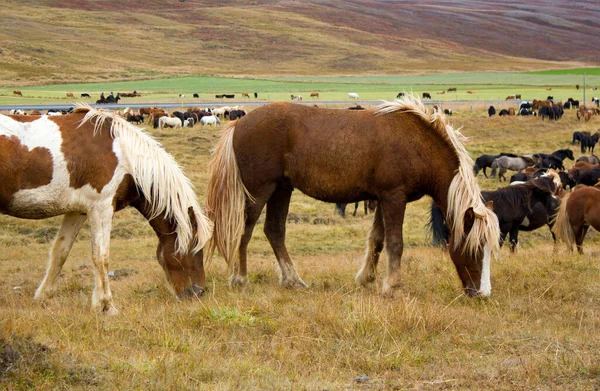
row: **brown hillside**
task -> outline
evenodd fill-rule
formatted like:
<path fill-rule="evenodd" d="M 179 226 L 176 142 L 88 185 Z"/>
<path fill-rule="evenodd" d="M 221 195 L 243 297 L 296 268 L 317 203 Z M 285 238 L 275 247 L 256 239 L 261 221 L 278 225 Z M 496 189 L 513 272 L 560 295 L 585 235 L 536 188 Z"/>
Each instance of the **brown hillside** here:
<path fill-rule="evenodd" d="M 0 83 L 4 85 L 155 77 L 173 75 L 356 74 L 399 74 L 499 70 L 503 71 L 598 65 L 600 50 L 592 39 L 600 35 L 600 10 L 585 1 L 558 2 L 533 0 L 528 2 L 452 1 L 433 0 L 424 5 L 413 2 L 356 0 L 346 1 L 199 1 L 118 1 L 69 0 L 21 1 L 5 1 L 0 32 Z"/>

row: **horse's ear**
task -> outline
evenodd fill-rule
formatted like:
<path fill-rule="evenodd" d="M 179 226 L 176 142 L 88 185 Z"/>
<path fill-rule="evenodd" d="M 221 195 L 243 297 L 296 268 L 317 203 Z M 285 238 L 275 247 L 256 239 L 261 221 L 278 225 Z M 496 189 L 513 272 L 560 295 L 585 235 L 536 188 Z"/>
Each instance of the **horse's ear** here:
<path fill-rule="evenodd" d="M 198 224 L 196 218 L 193 208 L 193 207 L 190 206 L 188 209 L 188 215 L 192 226 L 193 232 L 197 232 L 198 228 Z"/>
<path fill-rule="evenodd" d="M 492 200 L 488 200 L 490 201 L 487 201 L 485 205 L 489 210 L 494 211 L 494 204 Z"/>
<path fill-rule="evenodd" d="M 464 232 L 469 232 L 473 226 L 475 221 L 475 218 L 478 217 L 474 211 L 472 207 L 470 207 L 465 211 L 464 218 Z"/>

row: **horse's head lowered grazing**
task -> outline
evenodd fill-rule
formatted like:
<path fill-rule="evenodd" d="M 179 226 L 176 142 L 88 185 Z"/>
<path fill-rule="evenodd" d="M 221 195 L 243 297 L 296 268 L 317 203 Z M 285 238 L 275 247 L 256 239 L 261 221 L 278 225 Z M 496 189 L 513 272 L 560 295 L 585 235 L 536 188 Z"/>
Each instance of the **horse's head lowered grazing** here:
<path fill-rule="evenodd" d="M 20 218 L 40 219 L 64 214 L 63 222 L 51 251 L 46 274 L 35 294 L 35 299 L 44 299 L 52 293 L 58 276 L 79 231 L 85 221 L 89 218 L 95 279 L 92 301 L 93 307 L 108 314 L 116 314 L 107 274 L 110 233 L 113 213 L 128 206 L 134 206 L 149 222 L 159 239 L 157 257 L 176 295 L 202 294 L 205 284 L 202 249 L 211 234 L 212 224 L 204 215 L 198 203 L 191 183 L 171 156 L 153 139 L 144 132 L 113 113 L 80 105 L 72 114 L 58 117 L 36 116 L 0 116 L 0 150 L 11 163 L 0 168 L 0 209 L 3 213 Z"/>
<path fill-rule="evenodd" d="M 276 103 L 256 109 L 227 128 L 214 153 L 207 195 L 207 212 L 215 224 L 215 232 L 210 248 L 217 247 L 230 266 L 230 284 L 243 284 L 247 282 L 247 248 L 255 224 L 265 205 L 267 209 L 264 231 L 274 251 L 281 270 L 281 284 L 288 287 L 302 287 L 306 286 L 297 274 L 285 245 L 285 223 L 292 192 L 295 188 L 310 196 L 326 202 L 347 203 L 362 200 L 379 200 L 373 224 L 369 233 L 364 263 L 356 278 L 358 285 L 367 286 L 375 281 L 377 263 L 385 245 L 388 262 L 386 275 L 381 288 L 384 295 L 393 294 L 394 289 L 400 286 L 400 264 L 403 248 L 402 228 L 407 203 L 429 194 L 439 207 L 440 214 L 451 228 L 450 251 L 463 285 L 468 294 L 490 295 L 490 257 L 498 248 L 499 232 L 497 218 L 484 204 L 472 169 L 473 163 L 462 143 L 463 136 L 449 125 L 443 113 L 436 109 L 431 115 L 417 98 L 407 96 L 398 102 L 387 102 L 373 110 L 354 111 L 317 108 L 287 103 Z"/>

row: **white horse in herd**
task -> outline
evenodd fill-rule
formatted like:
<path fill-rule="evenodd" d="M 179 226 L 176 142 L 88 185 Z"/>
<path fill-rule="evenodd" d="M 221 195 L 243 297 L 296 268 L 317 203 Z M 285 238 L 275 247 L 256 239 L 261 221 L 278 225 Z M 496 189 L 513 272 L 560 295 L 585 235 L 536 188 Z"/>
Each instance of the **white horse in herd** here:
<path fill-rule="evenodd" d="M 203 116 L 200 120 L 202 126 L 209 125 L 220 125 L 221 123 L 219 119 L 216 115 L 211 115 L 209 116 Z"/>
<path fill-rule="evenodd" d="M 165 127 L 171 127 L 175 129 L 179 129 L 182 128 L 182 122 L 179 118 L 175 117 L 169 117 L 165 116 L 159 118 L 159 122 L 158 124 L 160 129 L 162 129 Z"/>

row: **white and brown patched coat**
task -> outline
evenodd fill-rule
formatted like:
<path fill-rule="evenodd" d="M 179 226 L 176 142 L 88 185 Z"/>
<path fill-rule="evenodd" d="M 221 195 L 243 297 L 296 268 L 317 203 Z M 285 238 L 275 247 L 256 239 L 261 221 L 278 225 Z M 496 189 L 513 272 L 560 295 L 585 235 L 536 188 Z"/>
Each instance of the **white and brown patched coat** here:
<path fill-rule="evenodd" d="M 114 212 L 128 206 L 133 206 L 148 219 L 159 239 L 157 255 L 175 292 L 179 295 L 202 292 L 205 281 L 201 250 L 212 231 L 212 225 L 204 215 L 198 203 L 191 184 L 172 157 L 153 139 L 143 131 L 110 112 L 79 106 L 73 114 L 62 116 L 0 116 L 0 212 L 19 218 L 40 219 L 64 214 L 64 220 L 52 249 L 46 275 L 36 293 L 36 298 L 42 299 L 49 295 L 73 243 L 83 223 L 89 219 L 92 242 L 92 259 L 95 266 L 95 286 L 92 298 L 93 306 L 107 313 L 117 313 L 112 300 L 107 274 L 111 223 Z"/>

